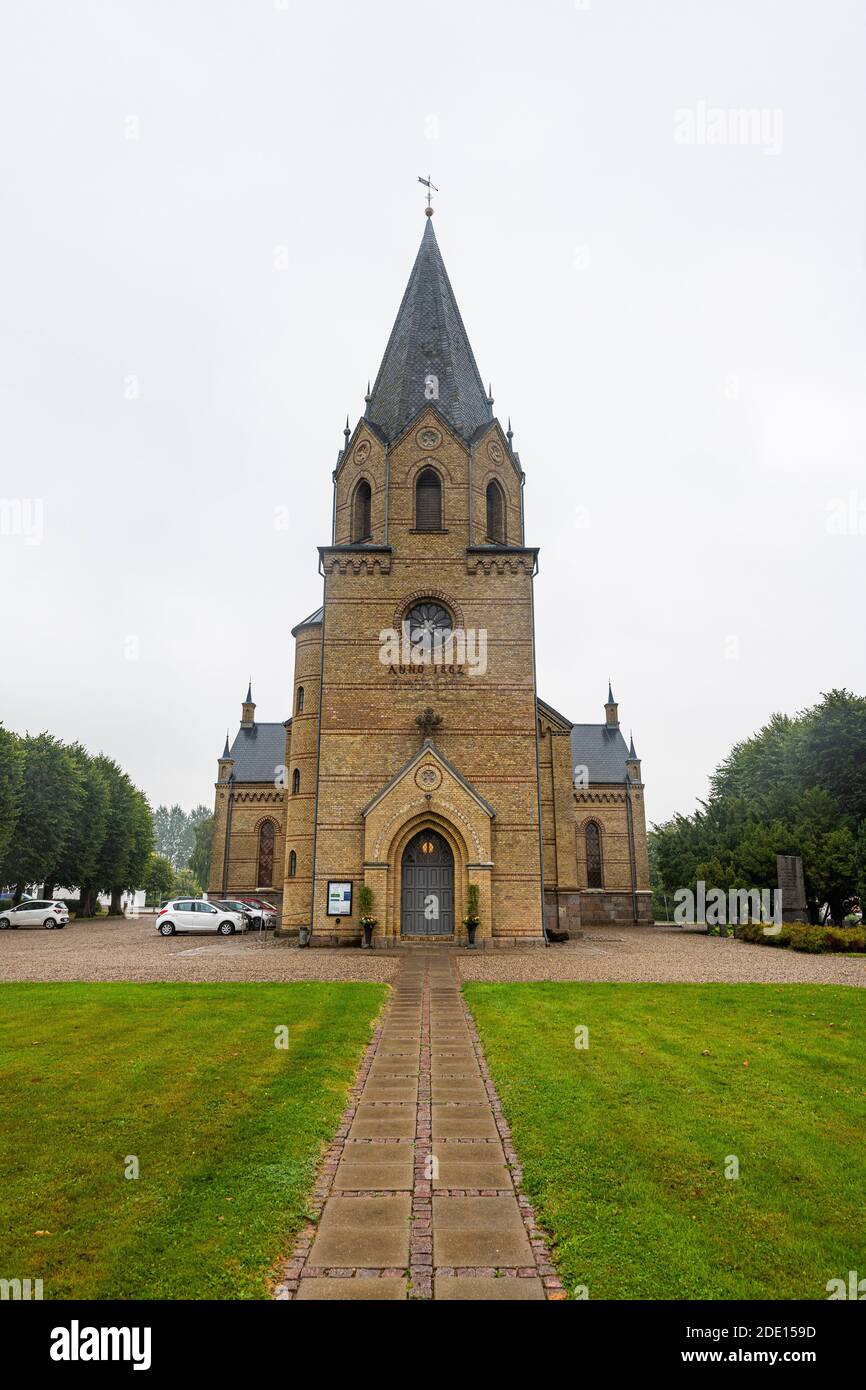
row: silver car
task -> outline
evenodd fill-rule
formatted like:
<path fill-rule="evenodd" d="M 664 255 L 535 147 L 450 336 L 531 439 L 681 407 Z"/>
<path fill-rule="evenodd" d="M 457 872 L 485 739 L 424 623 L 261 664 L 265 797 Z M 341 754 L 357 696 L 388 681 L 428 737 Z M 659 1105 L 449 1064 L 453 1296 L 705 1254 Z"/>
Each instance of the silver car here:
<path fill-rule="evenodd" d="M 246 930 L 245 918 L 239 913 L 226 910 L 206 900 L 169 900 L 158 912 L 156 920 L 157 929 L 162 936 L 170 936 L 178 932 L 213 932 L 226 936 Z"/>

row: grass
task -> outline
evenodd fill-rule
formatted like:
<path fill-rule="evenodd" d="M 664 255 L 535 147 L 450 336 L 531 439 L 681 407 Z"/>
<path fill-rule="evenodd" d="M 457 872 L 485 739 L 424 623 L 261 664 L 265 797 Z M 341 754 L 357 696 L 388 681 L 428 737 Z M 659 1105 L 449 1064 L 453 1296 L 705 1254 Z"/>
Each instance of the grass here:
<path fill-rule="evenodd" d="M 570 1294 L 584 1284 L 593 1299 L 822 1299 L 829 1279 L 866 1271 L 866 1229 L 861 1215 L 866 1173 L 866 999 L 859 989 L 829 986 L 542 983 L 504 986 L 474 982 L 464 986 L 522 1163 L 525 1188 L 553 1239 L 558 1270 Z M 575 1026 L 589 1027 L 589 1049 L 575 1050 Z M 725 1178 L 730 1155 L 739 1161 L 739 1179 Z"/>
<path fill-rule="evenodd" d="M 336 1127 L 385 988 L 374 984 L 68 984 L 7 984 L 0 988 L 0 1163 L 3 1175 L 0 1277 L 43 1278 L 45 1298 L 266 1298 L 266 1275 L 302 1225 L 317 1162 Z M 275 1028 L 288 1024 L 288 1048 L 275 1047 Z M 138 1158 L 139 1178 L 126 1179 L 127 1155 Z"/>

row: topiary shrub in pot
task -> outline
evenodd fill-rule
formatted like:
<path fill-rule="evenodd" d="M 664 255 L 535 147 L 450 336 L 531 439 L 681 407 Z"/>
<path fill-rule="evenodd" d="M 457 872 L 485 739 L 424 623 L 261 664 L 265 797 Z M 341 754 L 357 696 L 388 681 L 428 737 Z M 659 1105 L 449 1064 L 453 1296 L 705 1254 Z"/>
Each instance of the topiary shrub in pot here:
<path fill-rule="evenodd" d="M 372 933 L 379 920 L 373 915 L 374 901 L 373 890 L 366 884 L 362 884 L 359 890 L 358 897 L 360 912 L 360 921 L 364 934 L 363 947 L 370 948 L 372 944 Z"/>
<path fill-rule="evenodd" d="M 467 930 L 469 948 L 475 949 L 475 935 L 480 922 L 479 911 L 479 886 L 471 882 L 468 887 L 467 900 L 467 910 L 462 922 Z"/>

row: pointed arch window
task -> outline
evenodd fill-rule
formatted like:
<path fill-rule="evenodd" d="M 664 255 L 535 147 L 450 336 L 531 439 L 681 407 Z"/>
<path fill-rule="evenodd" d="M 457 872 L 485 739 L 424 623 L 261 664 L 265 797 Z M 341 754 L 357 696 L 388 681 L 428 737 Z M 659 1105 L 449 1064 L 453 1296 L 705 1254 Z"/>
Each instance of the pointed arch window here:
<path fill-rule="evenodd" d="M 259 831 L 257 877 L 257 887 L 271 887 L 273 883 L 274 853 L 276 834 L 276 827 L 274 821 L 266 820 L 261 826 Z"/>
<path fill-rule="evenodd" d="M 297 857 L 296 853 L 293 849 L 289 854 L 288 865 L 288 877 L 295 877 L 297 873 Z"/>
<path fill-rule="evenodd" d="M 415 493 L 415 528 L 419 530 L 434 531 L 442 529 L 442 490 L 440 478 L 434 469 L 428 467 L 422 470 L 417 479 Z"/>
<path fill-rule="evenodd" d="M 300 791 L 300 769 L 295 768 L 292 775 L 292 795 L 298 795 Z"/>
<path fill-rule="evenodd" d="M 501 485 L 495 478 L 489 482 L 486 492 L 487 540 L 503 546 L 506 542 L 506 523 L 505 496 Z"/>
<path fill-rule="evenodd" d="M 599 826 L 594 822 L 589 822 L 585 829 L 587 887 L 593 889 L 601 889 L 603 885 L 603 876 L 601 846 L 601 834 Z"/>
<path fill-rule="evenodd" d="M 296 700 L 296 714 L 302 714 L 304 710 L 305 691 L 303 686 L 299 686 L 297 691 Z"/>
<path fill-rule="evenodd" d="M 370 539 L 372 534 L 371 517 L 372 494 L 370 484 L 366 479 L 361 479 L 356 486 L 353 498 L 352 515 L 352 530 L 351 534 L 352 544 L 361 543 Z"/>

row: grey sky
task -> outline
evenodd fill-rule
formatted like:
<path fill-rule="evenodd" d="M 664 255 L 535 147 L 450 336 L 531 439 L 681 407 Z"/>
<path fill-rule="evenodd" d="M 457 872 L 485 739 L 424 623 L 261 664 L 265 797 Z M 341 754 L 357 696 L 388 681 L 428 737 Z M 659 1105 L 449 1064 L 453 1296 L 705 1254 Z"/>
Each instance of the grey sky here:
<path fill-rule="evenodd" d="M 331 476 L 347 410 L 354 425 L 379 362 L 424 226 L 421 172 L 438 183 L 436 233 L 485 382 L 492 379 L 497 415 L 511 418 L 526 477 L 527 542 L 542 546 L 537 592 L 539 693 L 575 721 L 601 720 L 608 675 L 643 760 L 651 819 L 692 808 L 714 764 L 777 709 L 795 711 L 835 684 L 866 689 L 862 612 L 866 555 L 864 252 L 864 6 L 853 3 L 598 0 L 288 3 L 27 3 L 5 0 L 0 37 L 1 496 L 9 502 L 0 543 L 4 688 L 0 716 L 11 729 L 49 730 L 115 756 L 154 801 L 209 802 L 226 726 L 235 729 L 249 674 L 262 719 L 287 716 L 294 624 L 321 601 L 315 545 L 329 540 Z M 727 145 L 705 143 L 715 108 L 765 112 L 746 144 L 735 116 L 721 122 Z M 43 534 L 25 534 L 29 501 L 43 503 Z M 279 507 L 290 506 L 293 530 L 274 527 Z"/>

